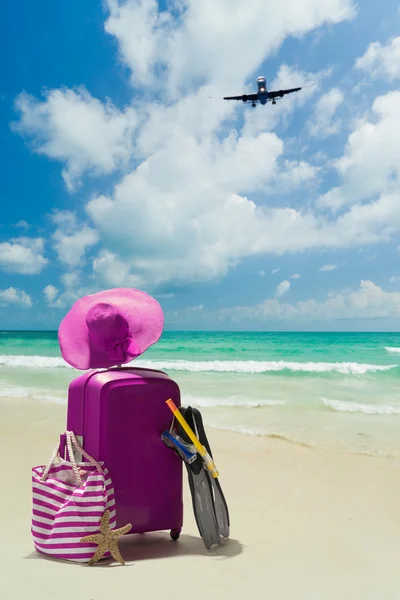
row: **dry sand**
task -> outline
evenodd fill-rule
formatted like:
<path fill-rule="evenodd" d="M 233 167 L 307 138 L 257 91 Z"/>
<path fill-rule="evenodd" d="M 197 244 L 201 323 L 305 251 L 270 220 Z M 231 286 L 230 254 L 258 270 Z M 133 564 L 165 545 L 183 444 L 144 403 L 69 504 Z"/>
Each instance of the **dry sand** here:
<path fill-rule="evenodd" d="M 121 551 L 128 563 L 124 566 L 108 562 L 91 567 L 55 561 L 39 556 L 34 550 L 30 530 L 31 508 L 31 467 L 47 462 L 65 424 L 66 406 L 0 399 L 1 519 L 0 527 L 3 542 L 0 547 L 0 600 L 49 599 L 101 600 L 106 598 L 165 599 L 184 600 L 240 598 L 319 600 L 400 600 L 400 461 L 326 452 L 294 445 L 283 441 L 248 437 L 214 430 L 207 430 L 231 516 L 231 538 L 224 546 L 212 551 L 206 550 L 196 528 L 185 474 L 185 511 L 183 532 L 178 542 L 171 542 L 168 532 L 126 537 L 121 541 Z"/>

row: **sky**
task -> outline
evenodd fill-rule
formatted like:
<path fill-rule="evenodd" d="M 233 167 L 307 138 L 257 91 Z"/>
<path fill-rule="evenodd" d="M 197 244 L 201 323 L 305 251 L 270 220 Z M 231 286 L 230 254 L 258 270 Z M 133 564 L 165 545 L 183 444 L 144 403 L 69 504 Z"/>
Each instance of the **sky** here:
<path fill-rule="evenodd" d="M 169 2 L 151 0 L 51 1 L 5 0 L 0 9 L 1 76 L 0 81 L 0 329 L 56 329 L 74 302 L 84 295 L 116 287 L 136 287 L 156 297 L 164 310 L 166 330 L 305 330 L 400 331 L 400 323 L 400 39 L 400 9 L 398 0 L 377 3 L 372 0 L 280 0 L 177 0 Z M 224 101 L 221 97 L 255 91 L 258 75 L 265 75 L 269 90 L 305 86 L 300 92 L 263 106 Z"/>

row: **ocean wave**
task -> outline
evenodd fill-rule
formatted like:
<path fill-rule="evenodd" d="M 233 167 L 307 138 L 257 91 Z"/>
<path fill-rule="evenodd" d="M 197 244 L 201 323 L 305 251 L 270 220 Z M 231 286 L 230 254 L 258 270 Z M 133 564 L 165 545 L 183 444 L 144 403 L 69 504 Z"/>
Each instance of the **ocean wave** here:
<path fill-rule="evenodd" d="M 399 365 L 378 365 L 349 362 L 336 363 L 314 362 L 267 361 L 189 361 L 185 360 L 167 361 L 135 361 L 135 363 L 144 367 L 165 370 L 199 372 L 223 372 L 257 374 L 286 371 L 295 372 L 323 373 L 334 372 L 345 374 L 363 375 L 362 374 L 387 371 L 396 367 Z"/>
<path fill-rule="evenodd" d="M 385 347 L 385 350 L 390 353 L 395 354 L 400 353 L 400 347 Z"/>
<path fill-rule="evenodd" d="M 11 386 L 9 387 L 0 387 L 0 398 L 10 398 L 29 399 L 59 404 L 65 404 L 67 401 L 67 397 L 55 396 L 50 394 L 33 391 L 27 388 Z"/>
<path fill-rule="evenodd" d="M 247 408 L 272 407 L 286 404 L 284 400 L 266 399 L 249 399 L 238 396 L 224 397 L 202 397 L 185 394 L 182 401 L 183 405 L 201 408 L 228 407 L 226 408 Z M 67 403 L 67 394 L 63 397 L 49 394 L 27 388 L 7 385 L 2 385 L 0 381 L 0 397 L 7 398 L 26 398 L 56 403 Z"/>
<path fill-rule="evenodd" d="M 217 430 L 226 431 L 243 435 L 247 435 L 255 437 L 260 437 L 270 439 L 274 439 L 279 440 L 299 446 L 310 448 L 315 448 L 312 444 L 298 440 L 292 438 L 283 434 L 273 433 L 267 433 L 255 428 L 252 428 L 240 426 L 235 426 L 223 425 L 207 422 L 207 427 L 209 427 Z"/>
<path fill-rule="evenodd" d="M 51 357 L 35 355 L 34 356 L 24 355 L 0 355 L 0 365 L 6 366 L 17 367 L 42 368 L 73 368 L 61 358 L 57 357 Z"/>
<path fill-rule="evenodd" d="M 204 408 L 222 407 L 243 408 L 271 407 L 286 404 L 286 402 L 281 400 L 267 399 L 254 400 L 241 397 L 236 397 L 234 396 L 225 398 L 211 397 L 199 397 L 185 394 L 182 400 L 183 405 Z"/>
<path fill-rule="evenodd" d="M 398 453 L 392 451 L 380 449 L 355 449 L 350 446 L 345 448 L 333 447 L 332 444 L 324 444 L 319 441 L 312 443 L 283 434 L 279 433 L 267 433 L 255 428 L 248 427 L 223 425 L 207 421 L 207 427 L 217 430 L 230 432 L 243 435 L 261 438 L 276 440 L 291 444 L 300 447 L 311 449 L 319 448 L 326 451 L 334 452 L 343 455 L 367 456 L 367 457 L 391 459 L 398 457 Z"/>
<path fill-rule="evenodd" d="M 333 400 L 325 398 L 320 398 L 325 406 L 335 411 L 344 412 L 360 413 L 374 415 L 400 415 L 400 406 L 396 407 L 385 405 L 375 405 L 363 404 L 355 402 L 337 400 Z"/>
<path fill-rule="evenodd" d="M 251 374 L 258 374 L 287 371 L 289 372 L 322 373 L 336 372 L 341 374 L 362 375 L 367 373 L 384 372 L 398 367 L 398 365 L 379 365 L 350 362 L 338 362 L 334 363 L 322 362 L 261 361 L 250 360 L 246 361 L 230 361 L 222 360 L 206 361 L 172 360 L 149 360 L 137 359 L 124 366 L 139 367 L 169 371 L 194 372 L 244 373 Z M 73 368 L 60 357 L 32 356 L 24 355 L 0 355 L 0 365 L 12 367 L 25 367 L 41 369 L 50 368 Z"/>

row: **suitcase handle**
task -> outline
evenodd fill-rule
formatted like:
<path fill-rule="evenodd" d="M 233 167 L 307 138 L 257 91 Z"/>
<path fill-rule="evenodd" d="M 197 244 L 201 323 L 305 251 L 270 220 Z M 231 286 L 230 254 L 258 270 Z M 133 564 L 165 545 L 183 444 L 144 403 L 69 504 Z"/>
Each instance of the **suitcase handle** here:
<path fill-rule="evenodd" d="M 61 456 L 65 459 L 67 458 L 66 453 L 66 434 L 64 433 L 60 435 L 59 451 Z M 74 445 L 73 447 L 73 451 L 75 459 L 78 462 L 83 462 L 84 458 L 81 452 L 77 450 L 77 449 Z M 75 435 L 76 439 L 79 445 L 83 448 L 83 436 Z"/>

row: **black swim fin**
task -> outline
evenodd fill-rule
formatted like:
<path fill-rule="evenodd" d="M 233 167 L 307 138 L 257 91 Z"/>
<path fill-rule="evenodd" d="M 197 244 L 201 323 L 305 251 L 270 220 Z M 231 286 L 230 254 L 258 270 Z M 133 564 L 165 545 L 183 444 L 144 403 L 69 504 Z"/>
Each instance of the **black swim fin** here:
<path fill-rule="evenodd" d="M 191 463 L 184 462 L 188 473 L 189 485 L 192 498 L 192 505 L 197 526 L 200 534 L 207 549 L 209 549 L 215 544 L 220 545 L 222 541 L 219 529 L 218 520 L 214 502 L 213 487 L 208 476 L 203 459 L 198 453 L 196 459 Z M 191 406 L 186 409 L 181 407 L 179 410 L 193 431 L 196 432 L 196 429 Z M 179 435 L 185 442 L 191 443 L 191 441 L 183 429 L 177 421 L 176 424 Z"/>
<path fill-rule="evenodd" d="M 214 502 L 218 525 L 220 534 L 225 538 L 228 538 L 230 533 L 230 520 L 228 508 L 219 480 L 213 477 L 208 469 L 205 469 L 208 477 L 213 487 L 214 495 Z M 194 424 L 193 429 L 200 442 L 206 449 L 209 455 L 213 458 L 212 452 L 205 431 L 201 414 L 199 410 L 193 407 L 192 412 Z"/>

